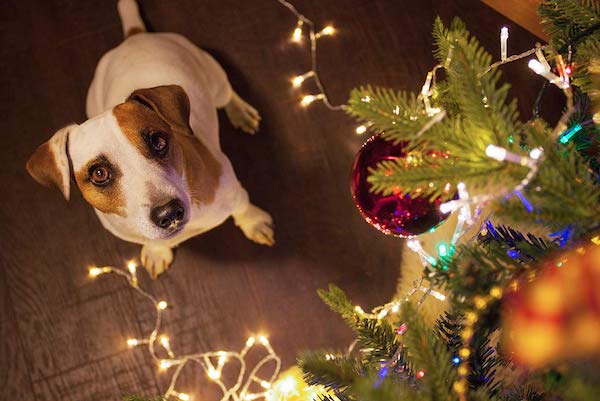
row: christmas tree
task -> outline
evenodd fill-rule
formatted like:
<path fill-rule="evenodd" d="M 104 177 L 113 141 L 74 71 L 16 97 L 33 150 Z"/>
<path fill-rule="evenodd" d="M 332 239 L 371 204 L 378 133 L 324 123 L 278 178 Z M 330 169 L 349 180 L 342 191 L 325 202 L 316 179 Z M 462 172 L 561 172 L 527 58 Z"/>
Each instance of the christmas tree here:
<path fill-rule="evenodd" d="M 598 364 L 592 359 L 600 350 L 600 317 L 597 290 L 600 279 L 599 223 L 600 201 L 598 147 L 600 123 L 598 85 L 600 46 L 600 3 L 595 0 L 543 0 L 538 12 L 551 38 L 549 45 L 492 64 L 492 58 L 458 18 L 446 27 L 439 18 L 434 25 L 435 56 L 439 64 L 430 73 L 420 94 L 363 86 L 352 91 L 346 111 L 371 132 L 379 134 L 392 145 L 400 147 L 404 156 L 387 159 L 370 168 L 368 180 L 373 196 L 391 196 L 424 199 L 443 208 L 443 213 L 458 212 L 458 225 L 451 242 L 434 257 L 426 253 L 413 238 L 411 247 L 423 260 L 423 277 L 411 293 L 425 291 L 416 304 L 404 296 L 367 314 L 334 285 L 318 294 L 356 332 L 356 342 L 348 352 L 306 352 L 299 361 L 308 384 L 326 386 L 329 400 L 595 400 L 600 392 Z M 518 115 L 516 101 L 508 98 L 509 85 L 502 82 L 501 64 L 531 56 L 530 67 L 564 92 L 566 107 L 556 126 L 551 126 L 536 114 L 527 122 Z M 424 298 L 438 290 L 446 294 L 450 307 L 431 328 L 418 311 Z M 484 212 L 491 214 L 468 239 L 465 234 Z M 529 227 L 524 232 L 495 221 Z M 380 228 L 383 223 L 369 221 Z"/>

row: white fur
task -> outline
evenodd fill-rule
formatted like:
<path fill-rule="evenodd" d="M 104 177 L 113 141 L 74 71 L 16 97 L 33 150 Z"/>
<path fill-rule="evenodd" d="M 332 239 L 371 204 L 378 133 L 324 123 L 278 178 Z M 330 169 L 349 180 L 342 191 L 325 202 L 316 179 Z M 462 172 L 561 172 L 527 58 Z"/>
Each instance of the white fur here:
<path fill-rule="evenodd" d="M 103 56 L 98 65 L 88 93 L 86 109 L 89 120 L 74 129 L 70 135 L 69 150 L 75 171 L 102 153 L 117 162 L 122 174 L 121 186 L 126 202 L 126 217 L 95 210 L 104 227 L 119 238 L 144 245 L 142 252 L 142 261 L 154 277 L 163 272 L 173 259 L 171 248 L 192 237 L 216 227 L 232 215 L 246 236 L 256 242 L 268 245 L 274 244 L 270 215 L 249 203 L 248 195 L 237 179 L 228 158 L 222 153 L 219 142 L 217 108 L 224 107 L 233 123 L 248 132 L 256 131 L 259 117 L 257 112 L 234 93 L 223 70 L 212 57 L 181 36 L 173 33 L 143 33 L 133 35 Z M 185 90 L 190 101 L 190 125 L 194 133 L 205 145 L 221 165 L 222 171 L 214 201 L 200 206 L 193 204 L 184 177 L 180 177 L 175 170 L 165 172 L 143 157 L 123 134 L 112 112 L 113 107 L 123 102 L 135 89 L 155 87 L 163 85 L 179 85 Z M 161 232 L 150 220 L 151 205 L 145 195 L 148 176 L 154 187 L 159 188 L 164 199 L 179 198 L 184 204 L 188 221 L 184 228 L 173 237 L 163 238 Z M 124 33 L 133 28 L 145 29 L 138 14 L 137 5 L 134 0 L 120 0 L 119 7 Z"/>

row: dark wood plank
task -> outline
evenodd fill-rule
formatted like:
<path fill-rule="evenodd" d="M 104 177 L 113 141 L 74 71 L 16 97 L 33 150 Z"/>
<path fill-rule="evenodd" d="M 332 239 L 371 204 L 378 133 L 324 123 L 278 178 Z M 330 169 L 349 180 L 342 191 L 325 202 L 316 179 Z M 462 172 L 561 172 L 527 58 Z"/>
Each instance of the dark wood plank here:
<path fill-rule="evenodd" d="M 345 347 L 353 336 L 316 296 L 315 291 L 334 281 L 366 308 L 385 302 L 393 295 L 399 273 L 400 241 L 384 237 L 364 223 L 356 211 L 348 189 L 349 168 L 364 139 L 353 134 L 355 123 L 342 113 L 333 113 L 317 103 L 304 110 L 297 104 L 301 93 L 315 88 L 290 89 L 289 78 L 310 68 L 307 51 L 287 41 L 296 20 L 273 0 L 242 2 L 235 0 L 177 1 L 141 0 L 142 13 L 155 30 L 180 32 L 212 53 L 224 66 L 235 89 L 261 111 L 264 125 L 256 138 L 240 134 L 220 115 L 222 145 L 255 203 L 272 212 L 276 222 L 277 246 L 268 249 L 251 243 L 229 222 L 180 246 L 170 273 L 152 283 L 142 272 L 140 281 L 156 296 L 170 301 L 164 327 L 176 351 L 193 352 L 221 349 L 240 349 L 248 335 L 260 331 L 268 332 L 286 367 L 292 365 L 299 350 L 327 347 Z M 107 400 L 132 392 L 156 393 L 165 389 L 169 374 L 159 373 L 143 349 L 126 350 L 123 339 L 149 333 L 154 321 L 153 309 L 118 277 L 108 276 L 91 283 L 84 268 L 91 264 L 118 264 L 138 255 L 140 247 L 118 240 L 105 231 L 76 189 L 67 204 L 58 193 L 36 185 L 23 168 L 31 151 L 59 128 L 71 122 L 83 122 L 85 96 L 98 58 L 122 39 L 115 3 L 102 0 L 5 0 L 0 15 L 0 83 L 5 94 L 0 103 L 4 123 L 1 179 L 4 198 L 0 210 L 1 267 L 0 278 L 1 342 L 0 377 L 9 387 L 13 399 Z M 432 63 L 430 30 L 436 14 L 447 20 L 460 14 L 485 46 L 498 54 L 498 27 L 508 24 L 511 28 L 511 52 L 528 49 L 537 39 L 476 0 L 401 2 L 386 0 L 296 0 L 297 6 L 320 26 L 333 21 L 340 34 L 320 41 L 321 75 L 335 103 L 344 103 L 350 89 L 365 82 L 417 91 Z M 528 115 L 542 80 L 530 74 L 524 64 L 506 67 L 524 116 Z M 183 374 L 180 387 L 209 399 L 218 392 L 207 384 L 198 368 Z M 546 113 L 551 116 L 561 105 L 551 100 Z"/>

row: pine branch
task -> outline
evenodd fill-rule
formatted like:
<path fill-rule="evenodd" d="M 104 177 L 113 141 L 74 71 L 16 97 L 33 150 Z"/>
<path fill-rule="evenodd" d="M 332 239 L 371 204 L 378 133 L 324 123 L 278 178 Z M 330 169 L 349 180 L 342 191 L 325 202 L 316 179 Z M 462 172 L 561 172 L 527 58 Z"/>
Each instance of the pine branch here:
<path fill-rule="evenodd" d="M 319 352 L 304 352 L 299 359 L 298 364 L 304 374 L 304 379 L 308 385 L 322 385 L 328 390 L 332 392 L 341 400 L 352 400 L 356 398 L 352 396 L 351 388 L 357 379 L 370 371 L 361 361 L 355 358 L 339 357 L 331 359 L 326 356 L 327 353 Z"/>
<path fill-rule="evenodd" d="M 371 319 L 363 319 L 356 329 L 358 344 L 361 350 L 365 350 L 364 355 L 365 360 L 371 365 L 373 365 L 391 360 L 401 345 L 397 340 L 395 331 L 387 321 L 379 321 Z"/>
<path fill-rule="evenodd" d="M 355 311 L 354 306 L 343 291 L 338 287 L 330 283 L 328 290 L 319 289 L 317 292 L 320 298 L 329 306 L 331 310 L 340 314 L 345 321 L 351 328 L 355 329 L 360 321 L 358 316 Z"/>
<path fill-rule="evenodd" d="M 409 326 L 403 337 L 404 344 L 410 352 L 408 358 L 412 365 L 417 369 L 423 370 L 425 374 L 421 380 L 424 386 L 423 391 L 428 394 L 431 400 L 456 400 L 456 393 L 452 390 L 452 386 L 457 377 L 456 371 L 451 362 L 452 356 L 445 344 L 427 325 L 411 304 L 407 302 L 404 306 L 401 312 L 401 320 Z"/>

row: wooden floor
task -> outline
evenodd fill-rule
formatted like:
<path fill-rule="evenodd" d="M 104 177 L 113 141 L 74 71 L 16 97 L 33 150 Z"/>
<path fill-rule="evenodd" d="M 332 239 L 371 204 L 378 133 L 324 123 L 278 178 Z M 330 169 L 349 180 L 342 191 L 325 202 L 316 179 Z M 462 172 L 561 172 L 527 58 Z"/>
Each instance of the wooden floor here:
<path fill-rule="evenodd" d="M 324 306 L 314 292 L 332 282 L 342 287 L 366 309 L 391 298 L 399 275 L 400 241 L 380 235 L 360 219 L 349 193 L 349 169 L 354 156 L 364 139 L 353 134 L 354 122 L 341 112 L 330 112 L 319 103 L 302 110 L 298 105 L 300 91 L 291 89 L 288 78 L 310 68 L 307 50 L 287 42 L 296 20 L 274 0 L 140 0 L 144 16 L 154 30 L 179 32 L 212 53 L 224 66 L 235 89 L 261 111 L 264 120 L 260 134 L 253 138 L 235 131 L 221 115 L 221 142 L 254 202 L 272 213 L 276 221 L 277 246 L 268 249 L 247 241 L 231 222 L 180 246 L 170 272 L 153 283 L 142 272 L 142 284 L 152 293 L 171 302 L 164 326 L 175 350 L 185 352 L 241 348 L 248 334 L 260 331 L 268 332 L 286 367 L 293 364 L 298 351 L 323 347 L 342 348 L 350 343 L 352 336 L 339 319 Z M 111 276 L 90 280 L 85 267 L 94 264 L 121 264 L 138 256 L 140 247 L 118 240 L 102 228 L 94 213 L 76 190 L 68 204 L 59 193 L 37 185 L 24 170 L 25 162 L 36 146 L 65 124 L 84 121 L 84 99 L 98 58 L 121 41 L 121 29 L 114 2 L 105 0 L 4 0 L 0 10 L 0 73 L 2 129 L 2 203 L 0 217 L 0 400 L 115 400 L 128 393 L 158 394 L 165 390 L 168 374 L 160 373 L 144 349 L 128 350 L 124 339 L 148 334 L 153 322 L 152 309 L 119 278 Z M 410 90 L 419 90 L 426 72 L 432 65 L 430 30 L 435 17 L 460 15 L 488 48 L 498 54 L 498 31 L 503 24 L 511 27 L 510 52 L 528 49 L 537 39 L 476 0 L 295 0 L 299 9 L 321 26 L 332 21 L 339 29 L 339 35 L 319 41 L 322 77 L 335 103 L 345 102 L 350 89 L 365 82 Z M 524 113 L 528 113 L 541 82 L 522 64 L 508 68 Z M 198 369 L 184 372 L 179 389 L 210 398 L 211 391 Z"/>

